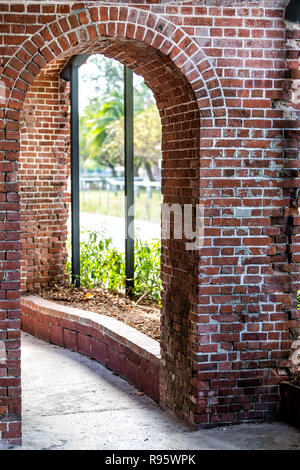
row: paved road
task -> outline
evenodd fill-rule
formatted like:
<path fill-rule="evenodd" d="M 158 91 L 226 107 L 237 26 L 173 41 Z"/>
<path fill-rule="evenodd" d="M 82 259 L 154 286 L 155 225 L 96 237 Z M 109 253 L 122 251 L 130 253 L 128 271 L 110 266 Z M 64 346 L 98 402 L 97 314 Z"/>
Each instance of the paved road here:
<path fill-rule="evenodd" d="M 297 429 L 282 423 L 253 424 L 211 429 L 194 432 L 186 428 L 168 413 L 164 411 L 146 395 L 140 396 L 134 395 L 137 389 L 96 362 L 78 354 L 43 342 L 23 332 L 22 352 L 23 382 L 23 449 L 43 450 L 48 449 L 58 450 L 62 449 L 135 450 L 145 449 L 184 450 L 209 449 L 300 449 L 300 433 Z"/>

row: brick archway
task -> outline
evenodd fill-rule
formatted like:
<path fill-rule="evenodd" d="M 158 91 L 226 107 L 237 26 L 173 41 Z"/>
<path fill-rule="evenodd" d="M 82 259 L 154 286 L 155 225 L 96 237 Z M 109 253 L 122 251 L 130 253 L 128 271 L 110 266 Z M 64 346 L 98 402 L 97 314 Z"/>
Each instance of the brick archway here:
<path fill-rule="evenodd" d="M 201 127 L 225 126 L 227 122 L 227 115 L 224 97 L 219 80 L 209 60 L 193 39 L 182 30 L 168 21 L 150 12 L 128 7 L 105 6 L 85 8 L 66 17 L 49 24 L 34 35 L 21 46 L 13 58 L 7 63 L 3 72 L 3 79 L 9 91 L 7 109 L 19 109 L 24 99 L 28 86 L 32 83 L 39 72 L 47 63 L 69 54 L 73 55 L 85 51 L 101 38 L 113 38 L 133 40 L 141 44 L 149 46 L 168 58 L 185 77 L 194 92 L 203 121 Z"/>
<path fill-rule="evenodd" d="M 192 40 L 172 24 L 150 13 L 126 7 L 93 7 L 78 12 L 48 25 L 23 44 L 4 69 L 2 79 L 9 90 L 5 113 L 7 150 L 12 151 L 16 160 L 19 147 L 19 119 L 26 93 L 44 68 L 51 62 L 68 58 L 77 53 L 100 53 L 118 60 L 144 77 L 146 83 L 154 92 L 161 117 L 163 129 L 162 150 L 163 154 L 162 187 L 164 202 L 171 204 L 191 204 L 195 206 L 199 201 L 200 162 L 199 157 L 200 125 L 205 139 L 206 135 L 205 129 L 226 125 L 226 112 L 221 89 L 213 69 L 203 53 Z M 192 339 L 194 334 L 191 319 L 197 315 L 199 252 L 186 251 L 184 240 L 164 240 L 162 251 L 163 304 L 162 315 L 162 363 L 160 395 L 162 405 L 176 412 L 180 417 L 194 426 L 209 419 L 207 415 L 197 416 L 196 391 L 191 378 L 197 373 L 192 358 L 197 348 Z M 11 440 L 17 439 L 17 434 L 7 432 L 6 436 Z M 12 420 L 18 421 L 18 413 Z"/>
<path fill-rule="evenodd" d="M 11 389 L 21 385 L 16 369 L 19 365 L 19 287 L 18 198 L 16 181 L 20 114 L 27 91 L 43 68 L 57 59 L 62 59 L 81 52 L 100 52 L 116 58 L 142 75 L 156 96 L 164 128 L 164 202 L 194 205 L 202 199 L 207 209 L 205 215 L 205 246 L 198 252 L 187 252 L 180 241 L 167 241 L 163 252 L 164 302 L 162 321 L 162 363 L 161 394 L 164 405 L 195 426 L 269 419 L 275 417 L 278 409 L 278 385 L 290 364 L 288 360 L 299 315 L 291 284 L 298 285 L 298 261 L 290 249 L 295 233 L 286 230 L 286 213 L 292 214 L 290 186 L 295 187 L 294 178 L 282 173 L 291 167 L 282 153 L 282 131 L 286 126 L 280 107 L 276 110 L 276 91 L 265 90 L 269 84 L 259 80 L 254 85 L 243 80 L 231 81 L 231 75 L 222 75 L 228 62 L 217 60 L 217 73 L 197 43 L 179 27 L 143 8 L 96 6 L 81 9 L 50 23 L 24 42 L 5 66 L 1 78 L 8 91 L 6 105 L 0 108 L 3 162 L 2 200 L 5 206 L 2 276 L 4 326 L 14 331 L 4 334 L 8 360 L 1 364 L 8 392 L 4 400 L 5 421 L 0 424 L 3 439 L 18 440 L 20 433 L 20 391 Z M 267 70 L 271 59 L 267 61 L 249 60 L 249 71 L 255 71 L 256 67 Z M 229 19 L 220 17 L 221 9 L 213 11 L 222 27 L 228 25 Z M 252 39 L 246 50 L 260 46 Z M 243 32 L 243 19 L 239 17 L 237 23 Z M 227 9 L 226 15 L 237 15 L 233 9 Z"/>

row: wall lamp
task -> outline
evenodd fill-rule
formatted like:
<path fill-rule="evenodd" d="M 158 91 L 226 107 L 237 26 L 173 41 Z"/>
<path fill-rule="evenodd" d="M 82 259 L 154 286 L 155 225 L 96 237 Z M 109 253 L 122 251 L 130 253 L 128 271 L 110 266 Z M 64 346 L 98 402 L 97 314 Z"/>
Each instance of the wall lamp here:
<path fill-rule="evenodd" d="M 285 19 L 291 22 L 298 23 L 300 23 L 300 0 L 291 0 L 286 10 L 285 15 Z"/>

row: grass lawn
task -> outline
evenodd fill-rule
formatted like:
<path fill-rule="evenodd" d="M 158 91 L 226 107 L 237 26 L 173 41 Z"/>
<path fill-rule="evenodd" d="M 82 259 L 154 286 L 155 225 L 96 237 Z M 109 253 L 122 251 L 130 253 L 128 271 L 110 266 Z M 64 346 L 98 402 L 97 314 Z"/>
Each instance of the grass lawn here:
<path fill-rule="evenodd" d="M 124 217 L 124 191 L 118 191 L 115 195 L 112 191 L 100 190 L 80 191 L 80 209 L 82 212 L 95 213 L 120 217 Z M 161 212 L 162 196 L 157 190 L 152 190 L 152 197 L 148 199 L 148 205 L 147 202 L 147 195 L 145 189 L 140 189 L 135 201 L 135 219 L 147 220 L 153 223 L 160 223 Z"/>

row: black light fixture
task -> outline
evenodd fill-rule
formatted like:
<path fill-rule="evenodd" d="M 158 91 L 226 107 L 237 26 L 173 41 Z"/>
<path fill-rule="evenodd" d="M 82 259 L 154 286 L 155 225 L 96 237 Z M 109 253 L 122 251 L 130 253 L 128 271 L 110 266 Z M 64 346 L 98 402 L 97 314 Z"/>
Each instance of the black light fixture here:
<path fill-rule="evenodd" d="M 285 19 L 291 22 L 298 23 L 300 23 L 300 0 L 291 0 L 286 10 L 285 15 Z"/>

